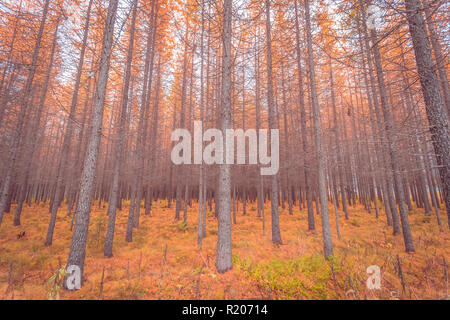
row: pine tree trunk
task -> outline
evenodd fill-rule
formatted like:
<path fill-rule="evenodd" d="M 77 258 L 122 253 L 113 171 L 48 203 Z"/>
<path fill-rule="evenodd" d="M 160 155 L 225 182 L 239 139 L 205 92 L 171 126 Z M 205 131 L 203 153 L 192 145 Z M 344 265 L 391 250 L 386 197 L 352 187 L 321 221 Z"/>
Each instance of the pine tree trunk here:
<path fill-rule="evenodd" d="M 315 70 L 313 54 L 311 28 L 310 17 L 309 0 L 305 0 L 305 9 L 306 31 L 307 36 L 308 58 L 311 92 L 314 121 L 314 133 L 316 142 L 316 146 L 318 163 L 319 194 L 321 206 L 322 229 L 324 248 L 324 254 L 326 258 L 333 255 L 333 250 L 328 212 L 328 203 L 325 170 L 326 163 L 324 151 L 322 145 L 321 118 L 318 102 L 315 75 Z"/>
<path fill-rule="evenodd" d="M 307 209 L 308 213 L 308 230 L 315 230 L 314 214 L 313 209 L 312 199 L 311 182 L 310 173 L 306 163 L 306 157 L 309 153 L 309 148 L 307 138 L 306 117 L 304 96 L 303 81 L 303 73 L 301 63 L 300 36 L 299 26 L 298 19 L 298 8 L 297 1 L 295 1 L 295 18 L 296 38 L 297 70 L 298 74 L 299 94 L 300 115 L 301 127 L 300 125 L 302 143 L 304 158 L 303 174 L 304 178 L 304 184 L 306 196 Z"/>
<path fill-rule="evenodd" d="M 24 178 L 21 186 L 19 190 L 19 196 L 13 222 L 14 226 L 19 226 L 21 223 L 20 219 L 29 179 L 33 155 L 39 151 L 42 145 L 37 143 L 36 144 L 38 136 L 36 133 L 39 129 L 42 114 L 47 94 L 55 54 L 57 42 L 57 37 L 59 26 L 59 17 L 58 19 L 54 34 L 53 39 L 47 72 L 42 90 L 37 112 L 34 121 L 32 129 L 30 132 L 30 140 L 26 151 L 25 160 L 26 162 L 23 170 L 24 174 Z"/>
<path fill-rule="evenodd" d="M 270 9 L 270 0 L 265 0 L 266 12 L 266 27 L 267 73 L 268 78 L 267 91 L 268 100 L 269 120 L 269 130 L 277 129 L 276 114 L 274 101 L 273 88 L 272 61 L 272 52 L 271 45 L 272 47 L 271 32 Z M 271 212 L 272 220 L 272 243 L 282 244 L 279 222 L 279 216 L 278 209 L 279 205 L 278 182 L 278 175 L 276 174 L 270 177 L 271 183 L 271 204 L 272 214 Z M 269 139 L 270 143 L 271 145 L 271 139 Z"/>
<path fill-rule="evenodd" d="M 439 81 L 434 69 L 434 64 L 426 30 L 425 20 L 422 14 L 419 0 L 405 0 L 406 11 L 409 24 L 409 28 L 413 44 L 419 76 L 426 107 L 426 111 L 430 127 L 431 136 L 438 165 L 442 184 L 448 219 L 448 225 L 450 229 L 450 140 L 448 119 L 445 115 L 444 105 L 439 86 Z"/>
<path fill-rule="evenodd" d="M 31 66 L 27 76 L 20 103 L 20 109 L 16 129 L 13 135 L 11 151 L 8 161 L 8 163 L 3 180 L 3 184 L 0 197 L 0 226 L 1 224 L 4 212 L 7 207 L 7 203 L 11 192 L 10 188 L 14 170 L 20 146 L 21 139 L 23 134 L 23 129 L 26 116 L 32 94 L 32 86 L 38 63 L 39 52 L 45 25 L 45 22 L 47 18 L 49 5 L 50 0 L 46 0 L 44 4 L 43 13 L 41 20 L 36 42 L 35 44 L 31 61 Z"/>
<path fill-rule="evenodd" d="M 114 158 L 113 180 L 108 205 L 108 224 L 104 250 L 105 257 L 113 257 L 113 241 L 114 237 L 117 203 L 119 195 L 119 184 L 120 170 L 125 131 L 129 96 L 129 87 L 130 83 L 133 54 L 133 50 L 135 34 L 135 29 L 138 0 L 134 0 L 133 7 L 133 11 L 130 31 L 130 35 L 125 72 L 122 99 L 122 107 L 119 121 L 120 121 L 115 153 Z"/>
<path fill-rule="evenodd" d="M 399 210 L 404 241 L 406 252 L 415 252 L 414 248 L 412 236 L 410 229 L 408 214 L 405 204 L 405 199 L 399 165 L 399 159 L 396 146 L 396 135 L 393 129 L 393 124 L 388 104 L 383 71 L 381 62 L 381 58 L 376 31 L 371 29 L 371 37 L 373 45 L 373 51 L 375 60 L 375 64 L 379 88 L 380 99 L 386 128 L 388 147 L 391 167 L 393 172 L 396 194 Z"/>
<path fill-rule="evenodd" d="M 230 165 L 225 163 L 226 156 L 224 152 L 224 163 L 219 165 L 219 172 L 216 199 L 216 208 L 218 220 L 218 236 L 217 249 L 216 268 L 219 273 L 224 273 L 233 268 L 232 267 L 231 223 L 230 207 L 231 201 L 231 178 Z M 222 57 L 222 81 L 220 118 L 220 127 L 223 134 L 229 129 L 231 117 L 231 49 L 232 27 L 232 0 L 224 0 L 222 42 L 223 40 Z"/>
<path fill-rule="evenodd" d="M 99 68 L 99 75 L 94 99 L 93 114 L 91 122 L 91 130 L 84 162 L 77 205 L 77 211 L 75 226 L 73 233 L 71 246 L 67 262 L 67 266 L 76 265 L 80 270 L 82 276 L 83 272 L 89 223 L 93 192 L 94 181 L 102 129 L 102 124 L 108 76 L 113 38 L 118 2 L 118 0 L 110 0 L 104 29 Z"/>
<path fill-rule="evenodd" d="M 56 221 L 57 212 L 60 202 L 64 195 L 64 177 L 68 161 L 75 117 L 75 113 L 78 100 L 78 96 L 82 72 L 85 56 L 90 20 L 91 9 L 93 0 L 90 0 L 85 25 L 81 52 L 80 54 L 80 58 L 77 70 L 77 74 L 70 108 L 66 131 L 65 133 L 61 155 L 57 172 L 57 181 L 53 205 L 51 208 L 51 216 L 47 232 L 45 245 L 49 247 L 52 243 L 54 229 Z"/>

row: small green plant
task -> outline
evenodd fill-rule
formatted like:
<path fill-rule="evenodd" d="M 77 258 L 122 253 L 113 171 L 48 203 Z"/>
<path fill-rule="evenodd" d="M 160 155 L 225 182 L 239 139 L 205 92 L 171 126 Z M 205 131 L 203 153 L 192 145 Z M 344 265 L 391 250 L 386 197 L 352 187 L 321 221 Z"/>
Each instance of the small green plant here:
<path fill-rule="evenodd" d="M 91 249 L 98 250 L 102 250 L 102 248 L 101 244 L 104 243 L 105 239 L 105 234 L 107 234 L 103 231 L 106 230 L 107 224 L 107 216 L 105 215 L 99 215 L 94 218 L 93 224 L 93 232 L 89 234 L 88 241 L 88 247 Z"/>
<path fill-rule="evenodd" d="M 283 299 L 297 299 L 301 298 L 312 299 L 334 299 L 335 295 L 332 285 L 332 277 L 330 263 L 334 268 L 334 272 L 341 273 L 341 268 L 340 258 L 333 258 L 328 261 L 319 254 L 286 260 L 274 259 L 267 263 L 257 264 L 248 259 L 242 258 L 238 255 L 233 255 L 233 263 L 239 271 L 244 272 L 257 282 L 259 286 L 265 288 L 270 287 L 277 296 Z"/>
<path fill-rule="evenodd" d="M 179 231 L 183 231 L 183 232 L 187 231 L 188 227 L 186 223 L 183 220 L 181 223 L 180 221 L 177 225 L 177 227 Z"/>
<path fill-rule="evenodd" d="M 126 300 L 138 300 L 143 299 L 145 291 L 142 287 L 139 281 L 132 283 L 128 283 L 128 284 L 121 287 L 120 288 L 116 296 L 111 298 L 113 299 Z"/>
<path fill-rule="evenodd" d="M 67 273 L 64 267 L 60 267 L 62 268 L 57 269 L 53 274 L 47 281 L 46 285 L 47 289 L 47 294 L 48 300 L 59 300 L 60 298 L 60 291 L 63 286 L 64 280 L 67 275 Z"/>

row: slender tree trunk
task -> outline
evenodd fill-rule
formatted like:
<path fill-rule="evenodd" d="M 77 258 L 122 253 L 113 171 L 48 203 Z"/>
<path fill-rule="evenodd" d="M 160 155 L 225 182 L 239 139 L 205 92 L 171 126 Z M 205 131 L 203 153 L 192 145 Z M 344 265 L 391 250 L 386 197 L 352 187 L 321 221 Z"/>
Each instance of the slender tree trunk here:
<path fill-rule="evenodd" d="M 406 11 L 409 24 L 409 28 L 413 44 L 416 60 L 417 67 L 419 75 L 426 107 L 426 112 L 429 120 L 431 136 L 438 165 L 442 184 L 448 219 L 448 225 L 450 229 L 450 140 L 448 119 L 445 115 L 444 103 L 439 88 L 439 82 L 434 67 L 430 46 L 427 35 L 425 21 L 421 11 L 420 0 L 405 0 Z"/>
<path fill-rule="evenodd" d="M 147 121 L 148 110 L 150 95 L 149 95 L 151 83 L 154 51 L 154 41 L 155 37 L 154 32 L 154 19 L 156 19 L 155 10 L 156 0 L 152 0 L 151 14 L 146 44 L 146 49 L 144 71 L 143 87 L 141 97 L 141 102 L 135 147 L 133 180 L 131 190 L 130 204 L 127 223 L 126 235 L 125 237 L 127 242 L 131 242 L 132 240 L 133 227 L 137 227 L 139 219 L 141 198 L 142 194 L 142 177 L 143 165 L 144 163 L 142 150 L 144 141 L 145 129 Z"/>
<path fill-rule="evenodd" d="M 20 21 L 20 17 L 22 9 L 22 0 L 21 0 L 19 6 L 19 10 L 15 22 L 8 53 L 7 60 L 4 67 L 0 84 L 0 126 L 2 125 L 3 119 L 7 105 L 9 93 L 11 86 L 15 79 L 16 74 L 15 70 L 16 66 L 14 63 L 12 70 L 10 69 L 11 65 L 11 59 L 13 55 L 15 43 L 16 42 L 17 30 L 18 22 Z M 7 73 L 10 73 L 9 82 L 4 91 L 3 89 Z"/>
<path fill-rule="evenodd" d="M 313 54 L 311 28 L 310 17 L 309 0 L 305 0 L 305 9 L 306 31 L 307 36 L 308 58 L 311 92 L 314 121 L 314 131 L 316 143 L 318 166 L 319 194 L 321 206 L 322 228 L 324 247 L 324 254 L 326 258 L 333 255 L 333 250 L 328 212 L 328 204 L 326 184 L 325 169 L 326 164 L 324 151 L 322 145 L 321 118 L 318 102 L 315 75 L 315 70 Z"/>
<path fill-rule="evenodd" d="M 224 273 L 233 268 L 232 267 L 231 223 L 230 207 L 231 201 L 231 177 L 230 166 L 225 161 L 227 155 L 223 154 L 224 163 L 219 166 L 218 184 L 216 198 L 216 208 L 218 220 L 218 236 L 217 249 L 216 268 L 219 273 Z M 223 43 L 222 54 L 222 88 L 221 97 L 220 122 L 222 133 L 225 134 L 226 130 L 230 128 L 231 108 L 231 50 L 232 28 L 232 0 L 224 0 L 223 15 L 223 24 L 222 39 Z"/>
<path fill-rule="evenodd" d="M 402 229 L 406 252 L 415 252 L 414 248 L 412 236 L 409 223 L 408 214 L 405 204 L 405 200 L 402 181 L 399 166 L 399 158 L 397 154 L 395 134 L 393 130 L 393 125 L 388 104 L 383 71 L 381 62 L 381 58 L 376 31 L 371 29 L 371 35 L 373 46 L 373 50 L 380 95 L 381 104 L 383 112 L 386 129 L 389 154 L 393 173 L 397 199 L 401 221 Z"/>
<path fill-rule="evenodd" d="M 427 25 L 434 54 L 437 68 L 440 79 L 440 83 L 442 88 L 443 97 L 446 107 L 447 114 L 450 119 L 450 94 L 449 81 L 447 75 L 447 71 L 445 65 L 445 57 L 443 56 L 441 43 L 440 43 L 438 35 L 435 29 L 432 14 L 430 10 L 431 0 L 425 0 L 424 6 Z"/>
<path fill-rule="evenodd" d="M 347 196 L 345 188 L 344 178 L 343 159 L 342 150 L 340 145 L 339 136 L 339 128 L 337 118 L 336 101 L 334 87 L 334 79 L 332 62 L 330 58 L 330 78 L 331 98 L 333 111 L 334 129 L 334 133 L 335 143 L 337 150 L 337 155 L 338 169 L 340 182 L 340 186 L 342 201 L 343 208 L 345 219 L 348 220 L 349 218 L 348 213 L 347 202 L 346 200 Z M 335 200 L 338 202 L 338 199 Z"/>
<path fill-rule="evenodd" d="M 46 0 L 44 4 L 43 13 L 41 20 L 36 42 L 34 48 L 30 68 L 23 91 L 20 103 L 20 109 L 15 132 L 13 134 L 11 152 L 8 161 L 0 197 L 0 225 L 1 225 L 3 214 L 7 206 L 7 202 L 10 192 L 10 187 L 18 154 L 20 148 L 20 144 L 23 133 L 23 127 L 32 94 L 32 86 L 38 63 L 37 63 L 39 54 L 40 46 L 48 13 L 49 4 L 50 0 Z"/>
<path fill-rule="evenodd" d="M 81 52 L 80 54 L 80 58 L 77 70 L 77 75 L 74 88 L 69 114 L 67 121 L 67 128 L 65 133 L 61 155 L 57 172 L 57 181 L 53 203 L 51 210 L 51 216 L 47 232 L 45 245 L 49 247 L 52 243 L 54 229 L 56 221 L 57 211 L 64 194 L 64 177 L 68 161 L 71 143 L 76 108 L 78 100 L 78 96 L 86 50 L 92 4 L 92 0 L 90 0 L 85 25 Z"/>
<path fill-rule="evenodd" d="M 204 77 L 204 31 L 205 28 L 204 23 L 204 3 L 202 0 L 201 5 L 201 38 L 200 51 L 201 49 L 200 58 L 200 65 L 201 63 L 200 72 L 200 113 L 201 111 L 200 119 L 203 125 L 204 117 L 204 85 L 203 81 Z M 199 186 L 198 209 L 198 227 L 197 242 L 200 248 L 202 247 L 202 242 L 203 212 L 203 201 L 204 193 L 203 186 L 204 182 L 203 161 L 202 162 L 199 169 Z M 202 134 L 203 137 L 203 131 Z"/>
<path fill-rule="evenodd" d="M 363 23 L 364 35 L 364 48 L 367 55 L 368 68 L 368 72 L 370 80 L 370 92 L 369 89 L 369 83 L 366 78 L 366 87 L 368 98 L 370 95 L 372 103 L 369 103 L 369 113 L 371 120 L 373 134 L 377 141 L 376 145 L 379 165 L 382 170 L 381 177 L 384 203 L 388 226 L 393 226 L 393 231 L 394 235 L 399 233 L 400 229 L 398 219 L 398 215 L 394 203 L 392 187 L 392 174 L 390 170 L 387 170 L 387 162 L 385 154 L 384 131 L 382 126 L 382 122 L 376 88 L 375 87 L 375 79 L 373 71 L 372 57 L 370 53 L 369 38 L 365 22 Z M 372 115 L 374 114 L 373 109 L 375 112 L 375 117 Z M 366 73 L 365 76 L 367 78 Z"/>
<path fill-rule="evenodd" d="M 133 11 L 131 24 L 126 66 L 124 80 L 122 99 L 122 107 L 119 121 L 120 121 L 115 153 L 114 160 L 113 178 L 108 207 L 108 224 L 104 250 L 105 257 L 113 257 L 113 241 L 114 237 L 117 203 L 119 195 L 119 184 L 120 170 L 125 131 L 129 96 L 129 87 L 130 83 L 133 54 L 133 50 L 135 34 L 136 14 L 137 14 L 138 0 L 134 0 L 133 5 Z"/>
<path fill-rule="evenodd" d="M 103 37 L 99 68 L 99 75 L 94 99 L 93 114 L 91 122 L 91 130 L 88 142 L 87 150 L 81 177 L 80 190 L 78 198 L 76 219 L 71 246 L 67 262 L 67 266 L 76 265 L 80 270 L 82 275 L 83 273 L 87 238 L 92 200 L 94 181 L 102 129 L 102 124 L 107 83 L 110 64 L 110 60 L 117 9 L 118 4 L 118 0 L 110 0 L 108 8 Z"/>
<path fill-rule="evenodd" d="M 298 8 L 297 1 L 295 1 L 295 18 L 296 40 L 297 67 L 298 77 L 299 95 L 299 99 L 301 123 L 301 135 L 304 158 L 304 164 L 303 168 L 304 182 L 308 215 L 308 230 L 315 230 L 314 214 L 312 200 L 311 181 L 309 169 L 306 162 L 306 157 L 309 152 L 309 147 L 307 139 L 306 117 L 304 96 L 303 81 L 303 73 L 301 63 L 300 36 L 298 17 Z"/>
<path fill-rule="evenodd" d="M 27 148 L 25 156 L 25 160 L 26 162 L 24 168 L 24 179 L 20 188 L 19 193 L 18 203 L 16 208 L 13 225 L 18 227 L 21 223 L 20 219 L 22 211 L 23 203 L 24 203 L 30 175 L 31 166 L 34 154 L 40 150 L 42 144 L 36 144 L 38 136 L 36 133 L 39 129 L 42 114 L 46 98 L 53 65 L 54 57 L 56 49 L 57 41 L 57 37 L 59 26 L 59 17 L 55 29 L 48 67 L 45 80 L 43 86 L 38 108 L 37 113 L 34 120 L 33 127 L 30 133 L 30 141 Z"/>
<path fill-rule="evenodd" d="M 278 129 L 276 119 L 273 89 L 272 60 L 272 53 L 271 44 L 272 46 L 271 33 L 270 8 L 270 0 L 265 0 L 266 20 L 266 27 L 267 73 L 268 79 L 267 92 L 269 115 L 269 130 Z M 271 187 L 272 231 L 272 242 L 279 244 L 282 244 L 279 222 L 279 216 L 278 209 L 279 205 L 278 184 L 278 175 L 276 174 L 270 177 L 271 181 Z M 271 152 L 275 152 L 272 149 Z"/>
<path fill-rule="evenodd" d="M 258 140 L 259 142 L 259 130 L 261 126 L 261 117 L 260 94 L 260 84 L 259 61 L 259 57 L 257 45 L 257 35 L 255 35 L 255 94 L 255 98 L 256 120 L 256 129 Z M 257 187 L 258 207 L 258 217 L 263 217 L 263 233 L 265 232 L 264 209 L 264 203 L 263 180 L 263 176 L 259 174 L 258 180 L 259 179 Z M 257 170 L 260 170 L 259 165 Z M 259 144 L 258 149 L 259 151 Z"/>

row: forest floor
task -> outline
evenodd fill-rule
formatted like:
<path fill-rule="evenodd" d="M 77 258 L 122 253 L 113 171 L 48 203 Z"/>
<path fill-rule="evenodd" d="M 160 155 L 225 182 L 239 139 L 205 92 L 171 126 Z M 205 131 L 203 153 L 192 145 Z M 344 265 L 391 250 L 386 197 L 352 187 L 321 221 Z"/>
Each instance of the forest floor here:
<path fill-rule="evenodd" d="M 72 236 L 70 229 L 71 217 L 66 216 L 65 208 L 59 211 L 52 247 L 45 247 L 44 243 L 49 219 L 48 204 L 25 206 L 22 217 L 22 226 L 12 227 L 14 205 L 9 213 L 5 213 L 0 232 L 0 299 L 47 299 L 50 293 L 59 291 L 60 299 L 448 299 L 448 270 L 450 233 L 446 225 L 446 213 L 441 209 L 444 225 L 440 231 L 434 216 L 426 217 L 422 209 L 415 209 L 409 214 L 416 253 L 405 254 L 402 236 L 393 236 L 391 228 L 386 226 L 386 219 L 383 212 L 377 220 L 374 211 L 370 214 L 360 206 L 350 207 L 348 221 L 340 215 L 341 240 L 337 238 L 332 205 L 330 211 L 334 257 L 331 262 L 324 259 L 320 216 L 316 215 L 316 232 L 308 231 L 306 211 L 295 208 L 293 215 L 289 215 L 288 210 L 280 208 L 280 222 L 283 245 L 274 245 L 271 241 L 270 203 L 266 204 L 266 233 L 262 233 L 262 221 L 257 215 L 255 202 L 248 205 L 246 217 L 242 215 L 242 203 L 237 214 L 237 224 L 232 226 L 233 269 L 222 276 L 215 271 L 215 253 L 217 237 L 217 221 L 212 212 L 208 212 L 207 233 L 201 252 L 197 245 L 197 206 L 188 209 L 188 224 L 174 220 L 174 205 L 170 210 L 163 201 L 154 203 L 151 216 L 142 215 L 139 228 L 134 231 L 132 244 L 124 241 L 128 211 L 126 206 L 118 213 L 113 258 L 103 257 L 103 248 L 107 225 L 106 208 L 99 208 L 95 203 L 91 215 L 84 274 L 86 279 L 81 290 L 69 292 L 48 281 L 67 259 Z M 381 290 L 370 290 L 366 287 L 367 275 L 366 268 L 375 264 L 381 268 Z M 399 258 L 403 277 L 403 286 L 399 271 Z"/>

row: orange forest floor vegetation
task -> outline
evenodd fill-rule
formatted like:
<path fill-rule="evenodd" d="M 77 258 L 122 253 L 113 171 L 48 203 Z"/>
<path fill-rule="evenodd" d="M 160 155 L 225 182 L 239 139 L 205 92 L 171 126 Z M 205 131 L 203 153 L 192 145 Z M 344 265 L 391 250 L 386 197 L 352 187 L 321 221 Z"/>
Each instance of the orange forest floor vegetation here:
<path fill-rule="evenodd" d="M 77 291 L 64 291 L 56 279 L 68 254 L 72 235 L 70 230 L 71 218 L 61 211 L 58 217 L 53 245 L 49 247 L 43 246 L 49 217 L 48 203 L 24 208 L 22 227 L 12 227 L 12 213 L 6 214 L 0 233 L 0 297 L 4 299 L 45 299 L 49 298 L 68 299 L 448 299 L 448 285 L 449 229 L 440 229 L 433 217 L 427 217 L 421 208 L 409 212 L 416 253 L 405 253 L 402 236 L 393 236 L 382 215 L 378 219 L 360 206 L 350 208 L 348 220 L 340 219 L 341 240 L 332 229 L 334 255 L 330 261 L 324 259 L 320 220 L 316 214 L 316 231 L 307 231 L 307 211 L 296 208 L 292 215 L 280 208 L 283 245 L 274 245 L 271 240 L 270 225 L 270 203 L 266 203 L 266 233 L 262 232 L 262 220 L 257 217 L 256 204 L 250 203 L 245 217 L 240 210 L 237 215 L 237 224 L 232 226 L 233 269 L 222 276 L 215 271 L 215 255 L 217 236 L 217 221 L 213 212 L 208 212 L 206 237 L 201 250 L 197 247 L 197 204 L 189 208 L 187 224 L 174 220 L 173 208 L 167 208 L 167 201 L 154 202 L 151 215 L 144 215 L 131 243 L 125 241 L 127 210 L 126 205 L 118 214 L 113 258 L 104 258 L 103 249 L 107 223 L 106 208 L 93 207 L 90 225 L 82 289 Z M 366 285 L 368 277 L 367 268 L 375 264 L 381 268 L 381 290 L 369 290 Z M 331 226 L 335 225 L 333 209 L 330 210 Z"/>

